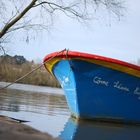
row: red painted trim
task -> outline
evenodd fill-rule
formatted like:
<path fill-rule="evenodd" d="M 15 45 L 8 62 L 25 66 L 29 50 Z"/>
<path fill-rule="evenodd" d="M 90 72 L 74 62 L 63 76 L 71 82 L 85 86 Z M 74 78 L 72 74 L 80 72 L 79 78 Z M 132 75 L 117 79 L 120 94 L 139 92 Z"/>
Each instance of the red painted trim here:
<path fill-rule="evenodd" d="M 93 59 L 100 60 L 113 63 L 119 64 L 125 66 L 126 66 L 133 69 L 140 70 L 140 66 L 139 66 L 132 64 L 119 60 L 111 58 L 106 57 L 93 54 L 84 53 L 73 51 L 63 51 L 63 52 L 58 54 L 58 56 L 57 53 L 59 52 L 56 52 L 46 55 L 45 59 L 44 57 L 44 62 L 48 60 L 48 59 L 52 57 L 57 55 L 57 56 L 57 57 L 64 58 L 73 58 L 80 57 L 89 59 Z"/>

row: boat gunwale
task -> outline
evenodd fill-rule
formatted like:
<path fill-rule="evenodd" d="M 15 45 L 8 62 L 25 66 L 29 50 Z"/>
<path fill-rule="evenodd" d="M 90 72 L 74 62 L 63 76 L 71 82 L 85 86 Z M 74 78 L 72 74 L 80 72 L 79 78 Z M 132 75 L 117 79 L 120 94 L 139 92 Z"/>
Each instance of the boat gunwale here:
<path fill-rule="evenodd" d="M 80 58 L 81 56 L 81 58 L 92 59 L 104 61 L 117 64 L 128 67 L 134 69 L 139 70 L 140 72 L 140 66 L 133 64 L 120 60 L 112 58 L 107 57 L 94 54 L 85 53 L 81 52 L 73 51 L 64 51 L 58 54 L 58 52 L 54 52 L 47 55 L 45 57 L 43 61 L 45 64 L 45 60 L 46 61 L 52 57 L 56 56 L 58 59 L 58 57 L 64 59 L 76 58 Z"/>

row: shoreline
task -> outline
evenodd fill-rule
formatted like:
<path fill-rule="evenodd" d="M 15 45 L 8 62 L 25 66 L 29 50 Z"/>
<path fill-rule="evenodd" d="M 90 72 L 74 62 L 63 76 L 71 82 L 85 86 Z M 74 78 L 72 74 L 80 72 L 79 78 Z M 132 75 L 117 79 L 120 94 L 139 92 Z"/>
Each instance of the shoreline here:
<path fill-rule="evenodd" d="M 51 87 L 45 86 L 41 86 L 28 84 L 14 83 L 14 84 L 6 88 L 9 89 L 13 89 L 22 91 L 33 92 L 48 93 L 48 94 L 52 93 L 53 94 L 57 94 L 64 95 L 64 93 L 62 89 L 60 88 Z M 8 85 L 9 83 L 10 85 L 10 82 L 6 82 L 0 81 L 0 88 L 2 88 Z"/>
<path fill-rule="evenodd" d="M 58 138 L 54 138 L 49 134 L 45 132 L 45 133 L 39 131 L 27 125 L 13 119 L 6 116 L 4 116 L 0 115 L 0 139 L 5 140 L 16 140 L 14 139 L 21 140 L 26 140 L 24 139 L 33 140 L 58 140 Z"/>

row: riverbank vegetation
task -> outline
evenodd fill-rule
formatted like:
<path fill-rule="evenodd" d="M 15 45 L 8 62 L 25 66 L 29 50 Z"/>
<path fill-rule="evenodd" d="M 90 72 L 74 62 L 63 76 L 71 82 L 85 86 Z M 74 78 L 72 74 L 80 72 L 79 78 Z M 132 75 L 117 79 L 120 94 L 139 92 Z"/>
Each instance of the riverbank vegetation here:
<path fill-rule="evenodd" d="M 17 56 L 12 57 L 8 55 L 4 56 L 1 56 L 0 59 L 0 81 L 10 82 L 14 82 L 17 79 L 21 77 L 35 68 L 36 68 L 41 64 L 35 64 L 32 60 L 31 62 L 26 60 L 23 56 Z M 44 67 L 43 65 L 41 68 L 34 72 L 32 74 L 20 81 L 18 82 L 20 83 L 29 84 L 38 85 L 47 86 L 56 87 L 60 87 L 59 83 L 56 80 Z"/>

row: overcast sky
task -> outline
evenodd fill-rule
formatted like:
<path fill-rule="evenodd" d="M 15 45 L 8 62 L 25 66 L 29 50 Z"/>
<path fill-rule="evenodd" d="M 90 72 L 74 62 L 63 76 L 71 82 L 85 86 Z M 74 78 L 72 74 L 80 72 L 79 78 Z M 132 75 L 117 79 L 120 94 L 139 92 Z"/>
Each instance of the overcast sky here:
<path fill-rule="evenodd" d="M 110 19 L 109 15 L 100 15 L 97 20 L 91 21 L 89 25 L 83 25 L 74 20 L 69 19 L 62 15 L 57 19 L 55 19 L 55 23 L 53 29 L 50 30 L 50 33 L 47 32 L 37 39 L 32 41 L 28 44 L 21 40 L 22 39 L 16 41 L 15 40 L 16 44 L 12 44 L 13 46 L 8 50 L 11 55 L 19 54 L 17 55 L 24 55 L 28 60 L 37 59 L 43 59 L 45 55 L 51 52 L 61 50 L 65 48 L 72 50 L 90 53 L 111 57 L 130 62 L 138 61 L 137 60 L 140 56 L 140 0 L 127 0 L 126 3 L 127 9 L 124 13 L 124 17 L 122 17 L 120 22 L 112 17 Z"/>

